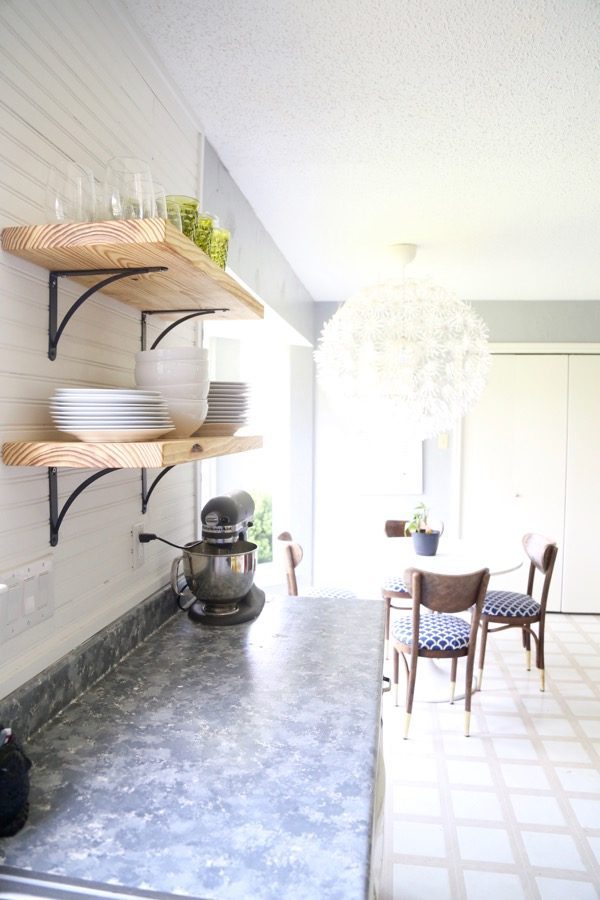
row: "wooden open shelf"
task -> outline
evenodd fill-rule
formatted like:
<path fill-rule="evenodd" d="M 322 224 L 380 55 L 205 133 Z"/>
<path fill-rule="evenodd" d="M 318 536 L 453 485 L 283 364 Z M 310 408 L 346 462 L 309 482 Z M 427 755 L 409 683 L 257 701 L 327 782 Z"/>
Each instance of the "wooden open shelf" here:
<path fill-rule="evenodd" d="M 202 436 L 192 438 L 125 443 L 105 443 L 70 441 L 19 441 L 3 443 L 2 458 L 5 465 L 16 466 L 64 467 L 79 468 L 157 468 L 262 448 L 262 436 Z"/>
<path fill-rule="evenodd" d="M 166 219 L 149 219 L 19 226 L 7 227 L 1 232 L 2 249 L 53 271 L 68 271 L 97 269 L 138 268 L 152 266 L 166 266 L 168 271 L 132 276 L 111 284 L 108 292 L 117 299 L 141 310 L 227 307 L 228 311 L 214 314 L 219 319 L 259 319 L 264 317 L 264 306 L 230 275 L 220 268 L 199 248 Z M 99 277 L 71 275 L 75 281 L 88 286 L 97 283 Z"/>

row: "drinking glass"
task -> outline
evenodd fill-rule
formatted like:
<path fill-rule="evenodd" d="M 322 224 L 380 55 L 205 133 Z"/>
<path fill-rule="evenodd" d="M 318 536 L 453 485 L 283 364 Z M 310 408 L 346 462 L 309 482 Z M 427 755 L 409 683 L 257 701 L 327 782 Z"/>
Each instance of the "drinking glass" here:
<path fill-rule="evenodd" d="M 195 238 L 198 216 L 198 209 L 199 203 L 197 199 L 192 197 L 177 195 L 168 195 L 167 200 L 178 205 L 180 212 L 183 233 L 193 241 Z"/>
<path fill-rule="evenodd" d="M 213 229 L 215 222 L 214 218 L 209 212 L 199 212 L 198 217 L 195 238 L 196 245 L 202 249 L 205 253 L 210 254 L 210 246 Z"/>
<path fill-rule="evenodd" d="M 155 207 L 155 213 L 156 217 L 166 219 L 168 218 L 167 211 L 167 204 L 164 186 L 156 182 L 153 182 L 153 187 Z"/>
<path fill-rule="evenodd" d="M 166 204 L 167 218 L 181 233 L 183 230 L 182 219 L 179 204 L 171 199 L 166 199 Z"/>
<path fill-rule="evenodd" d="M 213 225 L 210 242 L 209 254 L 211 258 L 220 268 L 225 269 L 227 260 L 230 235 L 230 231 L 219 225 L 216 219 Z"/>
<path fill-rule="evenodd" d="M 94 219 L 96 206 L 96 186 L 92 171 L 71 161 L 66 161 L 62 164 L 54 165 L 49 168 L 46 185 L 46 209 L 49 221 L 56 222 L 91 221 Z"/>
<path fill-rule="evenodd" d="M 109 217 L 117 219 L 132 219 L 153 217 L 155 213 L 155 203 L 153 182 L 149 165 L 142 160 L 132 157 L 115 157 L 107 162 L 105 177 L 105 194 L 107 201 Z"/>

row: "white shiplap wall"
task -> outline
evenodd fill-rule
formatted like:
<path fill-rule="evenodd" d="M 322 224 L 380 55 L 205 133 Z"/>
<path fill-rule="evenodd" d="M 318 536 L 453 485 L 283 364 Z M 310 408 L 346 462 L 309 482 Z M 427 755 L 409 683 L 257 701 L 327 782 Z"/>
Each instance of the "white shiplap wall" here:
<path fill-rule="evenodd" d="M 92 168 L 100 180 L 106 161 L 114 155 L 135 155 L 150 161 L 154 177 L 171 193 L 199 194 L 202 137 L 176 94 L 130 28 L 117 3 L 104 0 L 5 0 L 0 5 L 0 226 L 45 222 L 45 182 L 48 166 L 69 158 Z M 47 470 L 43 469 L 0 467 L 0 574 L 46 555 L 53 557 L 55 608 L 54 617 L 0 644 L 0 698 L 167 582 L 172 550 L 158 543 L 145 545 L 146 565 L 133 571 L 130 553 L 130 527 L 140 520 L 140 470 L 118 470 L 100 479 L 78 498 L 64 520 L 57 548 L 49 547 Z M 47 271 L 4 253 L 0 258 L 0 440 L 49 438 L 58 436 L 51 426 L 46 402 L 56 386 L 133 386 L 133 355 L 140 341 L 140 314 L 104 295 L 96 295 L 75 314 L 61 340 L 56 362 L 47 360 Z M 180 543 L 194 537 L 194 465 L 172 469 L 153 494 L 144 527 Z M 68 469 L 59 471 L 60 502 L 91 472 Z M 61 312 L 80 295 L 77 287 L 64 278 L 60 283 Z M 171 343 L 188 343 L 196 333 L 193 327 L 176 329 Z"/>

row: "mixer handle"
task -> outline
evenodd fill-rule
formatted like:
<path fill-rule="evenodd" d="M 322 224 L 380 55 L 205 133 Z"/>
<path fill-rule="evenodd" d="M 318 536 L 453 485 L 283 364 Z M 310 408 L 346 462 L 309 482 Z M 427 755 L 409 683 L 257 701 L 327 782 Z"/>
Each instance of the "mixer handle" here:
<path fill-rule="evenodd" d="M 174 559 L 171 566 L 170 581 L 172 590 L 174 594 L 178 606 L 181 610 L 185 610 L 189 609 L 195 600 L 193 593 L 191 600 L 183 606 L 182 601 L 184 595 L 179 590 L 179 565 L 183 560 L 183 555 Z"/>

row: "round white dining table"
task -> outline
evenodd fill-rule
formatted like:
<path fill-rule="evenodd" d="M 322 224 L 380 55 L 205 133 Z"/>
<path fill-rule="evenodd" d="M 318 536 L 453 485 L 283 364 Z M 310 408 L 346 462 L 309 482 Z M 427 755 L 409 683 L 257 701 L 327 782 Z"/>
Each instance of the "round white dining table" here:
<path fill-rule="evenodd" d="M 397 575 L 401 577 L 406 569 L 412 567 L 426 571 L 447 574 L 462 574 L 488 568 L 491 575 L 505 574 L 520 568 L 523 563 L 523 553 L 520 543 L 501 545 L 463 540 L 452 540 L 442 535 L 436 556 L 421 556 L 414 553 L 412 537 L 385 538 L 381 546 L 381 553 L 379 569 L 384 576 Z"/>
<path fill-rule="evenodd" d="M 381 545 L 378 568 L 382 575 L 382 582 L 391 575 L 403 578 L 406 569 L 411 568 L 443 574 L 464 574 L 488 567 L 491 575 L 503 575 L 519 569 L 523 564 L 523 554 L 520 542 L 503 545 L 463 540 L 452 540 L 442 535 L 436 556 L 420 556 L 414 552 L 412 539 L 408 537 L 398 538 L 385 538 Z M 419 659 L 415 689 L 415 701 L 434 702 L 448 702 L 450 689 L 449 678 L 450 660 L 424 657 Z M 410 614 L 411 600 L 407 598 L 392 601 L 406 609 L 406 614 Z M 464 698 L 464 688 L 460 689 L 460 677 L 464 678 L 459 669 L 455 701 Z M 392 615 L 403 615 L 393 611 Z M 401 664 L 400 671 L 405 670 Z"/>

